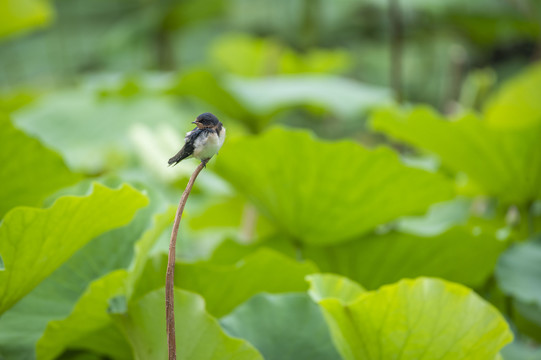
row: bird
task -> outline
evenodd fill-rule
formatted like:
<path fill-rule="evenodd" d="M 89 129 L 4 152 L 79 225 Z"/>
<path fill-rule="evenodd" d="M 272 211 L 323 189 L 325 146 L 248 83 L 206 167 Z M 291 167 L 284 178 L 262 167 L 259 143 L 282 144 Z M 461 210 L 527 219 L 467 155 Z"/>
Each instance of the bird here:
<path fill-rule="evenodd" d="M 186 134 L 185 139 L 185 143 L 179 152 L 168 160 L 169 166 L 174 166 L 186 158 L 194 157 L 202 161 L 205 165 L 216 154 L 222 146 L 225 139 L 226 129 L 216 116 L 208 112 L 199 115 L 192 123 L 197 126 Z"/>

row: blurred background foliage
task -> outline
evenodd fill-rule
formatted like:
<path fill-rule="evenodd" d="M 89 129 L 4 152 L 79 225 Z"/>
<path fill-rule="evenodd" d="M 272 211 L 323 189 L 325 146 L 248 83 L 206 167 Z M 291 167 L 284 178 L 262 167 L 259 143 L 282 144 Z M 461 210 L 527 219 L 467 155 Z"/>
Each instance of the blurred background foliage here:
<path fill-rule="evenodd" d="M 341 317 L 345 286 L 352 299 L 361 296 L 354 311 L 371 311 L 376 324 L 394 304 L 384 302 L 400 293 L 413 304 L 406 318 L 424 307 L 417 289 L 425 287 L 424 301 L 446 301 L 445 311 L 472 311 L 493 333 L 476 328 L 467 339 L 480 342 L 478 358 L 541 359 L 541 68 L 541 1 L 531 0 L 63 0 L 0 0 L 0 270 L 0 359 L 114 359 L 147 358 L 149 350 L 166 351 L 160 338 L 166 253 L 173 211 L 195 162 L 167 169 L 166 160 L 177 151 L 195 116 L 210 110 L 228 127 L 227 144 L 199 178 L 181 226 L 177 258 L 177 309 L 196 326 L 212 329 L 197 341 L 187 329 L 176 341 L 199 348 L 211 345 L 233 358 L 260 359 L 338 359 L 388 358 L 384 354 L 347 357 L 358 340 Z M 449 345 L 422 336 L 415 341 L 433 346 L 433 357 Z M 317 271 L 336 273 L 349 278 L 311 277 L 310 287 L 303 277 Z M 472 287 L 482 300 L 462 286 L 432 279 L 402 280 L 424 275 Z M 428 309 L 425 327 L 437 326 L 438 310 Z M 304 331 L 304 322 L 318 332 L 302 334 L 292 345 L 286 340 Z M 461 325 L 451 324 L 439 330 L 460 336 Z M 406 342 L 400 350 L 414 355 L 420 349 Z M 380 330 L 380 334 L 393 334 L 395 322 Z M 370 337 L 376 332 L 368 326 L 360 330 Z M 459 349 L 468 349 L 468 342 L 453 344 Z M 248 340 L 233 340 L 227 334 Z"/>

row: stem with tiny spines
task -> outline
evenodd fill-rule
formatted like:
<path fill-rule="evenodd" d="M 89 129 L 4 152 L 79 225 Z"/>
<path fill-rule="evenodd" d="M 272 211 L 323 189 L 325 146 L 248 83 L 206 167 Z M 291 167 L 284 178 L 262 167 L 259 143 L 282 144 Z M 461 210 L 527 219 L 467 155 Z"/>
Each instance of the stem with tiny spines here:
<path fill-rule="evenodd" d="M 190 193 L 197 177 L 202 170 L 206 165 L 208 160 L 202 161 L 192 174 L 186 187 L 181 197 L 180 202 L 175 217 L 169 248 L 167 269 L 166 276 L 165 299 L 166 313 L 166 329 L 167 335 L 169 360 L 176 360 L 175 322 L 174 311 L 174 275 L 176 255 L 176 241 L 177 239 L 179 226 L 184 208 Z"/>

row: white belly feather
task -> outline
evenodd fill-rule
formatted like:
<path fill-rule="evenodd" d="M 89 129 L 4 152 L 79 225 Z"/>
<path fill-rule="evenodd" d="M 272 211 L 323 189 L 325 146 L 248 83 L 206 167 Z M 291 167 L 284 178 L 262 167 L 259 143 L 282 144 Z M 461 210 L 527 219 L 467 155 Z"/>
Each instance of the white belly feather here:
<path fill-rule="evenodd" d="M 198 159 L 201 160 L 209 159 L 217 153 L 223 144 L 225 139 L 225 127 L 223 127 L 218 136 L 215 131 L 206 137 L 201 136 L 196 139 L 194 143 L 194 151 L 193 156 Z"/>

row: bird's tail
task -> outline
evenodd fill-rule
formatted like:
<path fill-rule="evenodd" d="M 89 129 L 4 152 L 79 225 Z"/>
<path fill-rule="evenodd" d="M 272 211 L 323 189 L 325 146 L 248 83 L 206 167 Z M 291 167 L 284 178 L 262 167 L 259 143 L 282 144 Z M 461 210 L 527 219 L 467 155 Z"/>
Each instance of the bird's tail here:
<path fill-rule="evenodd" d="M 169 167 L 170 166 L 174 166 L 180 162 L 181 161 L 189 156 L 190 155 L 185 153 L 184 148 L 183 148 L 175 155 L 168 160 Z"/>

